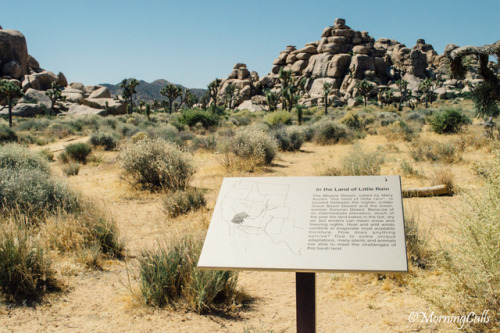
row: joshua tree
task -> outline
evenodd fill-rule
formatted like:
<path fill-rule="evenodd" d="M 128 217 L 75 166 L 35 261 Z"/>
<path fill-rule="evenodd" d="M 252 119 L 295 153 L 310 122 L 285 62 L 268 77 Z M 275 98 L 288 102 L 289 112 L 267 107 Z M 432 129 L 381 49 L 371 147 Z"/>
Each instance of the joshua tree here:
<path fill-rule="evenodd" d="M 298 125 L 300 125 L 302 124 L 303 112 L 306 107 L 304 105 L 298 104 L 296 106 Z"/>
<path fill-rule="evenodd" d="M 229 83 L 226 88 L 224 92 L 224 94 L 225 106 L 230 109 L 233 109 L 233 103 L 235 96 L 236 91 L 236 87 L 234 84 L 230 83 Z"/>
<path fill-rule="evenodd" d="M 499 112 L 498 107 L 500 100 L 500 80 L 488 66 L 489 57 L 493 55 L 497 57 L 497 62 L 500 58 L 500 40 L 492 44 L 486 45 L 481 47 L 473 46 L 469 46 L 459 47 L 452 44 L 448 44 L 445 49 L 444 56 L 448 58 L 450 62 L 450 68 L 453 76 L 458 79 L 464 79 L 466 72 L 466 65 L 463 60 L 472 55 L 477 56 L 479 65 L 478 72 L 485 81 L 473 89 L 473 99 L 478 117 L 490 117 L 488 122 L 492 123 L 492 118 L 498 116 Z"/>
<path fill-rule="evenodd" d="M 151 107 L 149 103 L 146 103 L 145 106 L 145 111 L 148 121 L 150 120 Z"/>
<path fill-rule="evenodd" d="M 185 99 L 185 104 L 190 108 L 192 108 L 194 104 L 196 104 L 200 102 L 199 98 L 196 95 L 192 94 L 191 90 L 188 90 L 184 93 L 188 96 Z"/>
<path fill-rule="evenodd" d="M 326 116 L 327 114 L 327 110 L 329 105 L 329 101 L 328 96 L 330 93 L 333 87 L 331 83 L 327 82 L 325 82 L 322 87 L 324 95 L 325 113 Z"/>
<path fill-rule="evenodd" d="M 400 100 L 398 104 L 398 111 L 401 111 L 402 109 L 402 104 L 405 100 L 409 100 L 409 96 L 410 97 L 408 89 L 407 89 L 409 82 L 405 80 L 402 79 L 395 82 L 395 83 L 400 91 L 401 95 Z"/>
<path fill-rule="evenodd" d="M 60 102 L 66 101 L 66 97 L 62 95 L 63 88 L 56 82 L 52 82 L 51 87 L 51 89 L 47 90 L 45 94 L 50 98 L 51 102 L 50 112 L 50 116 L 53 116 L 55 108 L 56 105 Z"/>
<path fill-rule="evenodd" d="M 428 102 L 432 103 L 433 95 L 435 87 L 435 85 L 432 80 L 431 78 L 425 78 L 419 85 L 419 90 L 423 93 L 425 100 L 425 108 L 428 108 Z"/>
<path fill-rule="evenodd" d="M 12 127 L 12 107 L 13 103 L 16 99 L 20 98 L 24 95 L 19 86 L 7 80 L 0 80 L 0 99 L 6 99 L 8 107 L 9 115 L 9 126 Z"/>
<path fill-rule="evenodd" d="M 217 78 L 211 82 L 207 87 L 208 87 L 208 91 L 210 99 L 212 102 L 211 107 L 212 105 L 213 109 L 214 111 L 218 101 L 218 94 L 221 87 L 220 86 L 222 82 L 222 80 Z"/>
<path fill-rule="evenodd" d="M 208 105 L 210 101 L 210 95 L 208 91 L 203 95 L 202 96 L 200 100 L 200 103 L 203 110 L 206 110 Z"/>
<path fill-rule="evenodd" d="M 384 105 L 388 105 L 392 102 L 393 98 L 393 90 L 391 89 L 383 89 L 385 90 L 380 90 L 378 93 L 378 99 L 380 103 L 380 106 L 382 109 Z"/>
<path fill-rule="evenodd" d="M 369 95 L 372 91 L 373 89 L 373 85 L 368 82 L 367 80 L 363 79 L 363 80 L 358 82 L 355 86 L 355 87 L 363 98 L 365 108 L 367 105 L 367 100 Z"/>
<path fill-rule="evenodd" d="M 123 79 L 119 86 L 122 90 L 121 95 L 116 96 L 116 99 L 126 104 L 130 114 L 133 112 L 133 96 L 137 93 L 135 89 L 139 84 L 139 81 L 134 78 L 132 78 L 128 80 L 127 79 Z"/>
<path fill-rule="evenodd" d="M 287 111 L 291 112 L 293 106 L 297 103 L 300 98 L 298 94 L 303 87 L 305 83 L 304 79 L 297 81 L 297 79 L 292 76 L 292 71 L 286 71 L 281 68 L 279 72 L 279 77 L 281 84 L 281 95 L 284 107 Z"/>
<path fill-rule="evenodd" d="M 171 114 L 173 110 L 173 104 L 175 100 L 181 96 L 183 92 L 181 87 L 172 84 L 168 84 L 160 90 L 160 94 L 166 97 L 168 101 L 168 106 L 169 114 Z"/>
<path fill-rule="evenodd" d="M 139 107 L 141 115 L 143 111 L 143 108 L 145 105 L 146 104 L 145 101 L 141 100 L 139 102 Z"/>
<path fill-rule="evenodd" d="M 274 111 L 277 109 L 277 105 L 279 102 L 280 96 L 281 98 L 280 93 L 276 93 L 270 90 L 271 89 L 267 89 L 263 92 L 265 92 L 266 101 L 269 108 L 269 111 Z"/>

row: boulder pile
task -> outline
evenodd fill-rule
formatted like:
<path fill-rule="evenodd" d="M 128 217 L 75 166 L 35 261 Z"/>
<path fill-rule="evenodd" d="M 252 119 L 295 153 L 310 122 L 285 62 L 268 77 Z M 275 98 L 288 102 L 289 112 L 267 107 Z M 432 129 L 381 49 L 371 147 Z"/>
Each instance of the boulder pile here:
<path fill-rule="evenodd" d="M 409 82 L 408 89 L 416 95 L 420 82 L 427 77 L 440 82 L 441 87 L 435 90 L 441 98 L 462 92 L 462 89 L 467 88 L 467 81 L 479 82 L 476 73 L 472 70 L 466 81 L 450 80 L 443 55 L 438 55 L 433 46 L 418 38 L 415 46 L 409 48 L 393 39 L 383 38 L 376 40 L 365 31 L 356 31 L 347 26 L 344 19 L 337 18 L 332 26 L 327 27 L 323 30 L 320 40 L 308 43 L 303 47 L 298 49 L 291 45 L 286 47 L 274 61 L 270 73 L 260 78 L 256 72 L 249 72 L 244 64 L 237 64 L 227 79 L 223 80 L 220 95 L 224 95 L 226 86 L 232 82 L 245 88 L 241 90 L 236 105 L 251 99 L 254 108 L 259 103 L 264 104 L 264 90 L 279 91 L 280 87 L 279 74 L 280 70 L 291 71 L 296 78 L 305 80 L 304 89 L 301 93 L 300 103 L 307 106 L 323 104 L 323 83 L 330 83 L 333 88 L 330 93 L 330 97 L 336 105 L 348 104 L 353 105 L 356 97 L 359 93 L 355 87 L 358 82 L 365 80 L 377 88 L 372 90 L 373 97 L 381 90 L 390 88 L 397 90 L 396 81 L 402 79 Z"/>
<path fill-rule="evenodd" d="M 25 37 L 21 32 L 14 30 L 5 30 L 0 27 L 0 79 L 10 81 L 21 87 L 25 95 L 13 109 L 13 116 L 29 117 L 39 114 L 43 114 L 45 110 L 50 108 L 51 102 L 45 92 L 50 89 L 53 82 L 64 88 L 62 93 L 66 100 L 57 111 L 62 114 L 122 114 L 126 113 L 125 105 L 114 100 L 106 87 L 100 86 L 88 86 L 75 82 L 69 84 L 63 72 L 56 74 L 41 68 L 37 60 L 29 54 Z M 5 108 L 0 114 L 5 114 L 8 112 Z"/>

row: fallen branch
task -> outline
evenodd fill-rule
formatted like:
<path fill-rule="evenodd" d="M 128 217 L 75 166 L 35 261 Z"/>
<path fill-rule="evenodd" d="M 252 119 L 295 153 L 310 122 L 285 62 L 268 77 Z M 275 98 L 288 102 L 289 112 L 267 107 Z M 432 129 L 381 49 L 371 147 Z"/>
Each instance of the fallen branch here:
<path fill-rule="evenodd" d="M 444 196 L 453 196 L 453 191 L 448 186 L 444 185 L 435 185 L 437 186 L 426 187 L 414 188 L 404 189 L 402 190 L 403 198 L 417 197 L 421 197 Z"/>

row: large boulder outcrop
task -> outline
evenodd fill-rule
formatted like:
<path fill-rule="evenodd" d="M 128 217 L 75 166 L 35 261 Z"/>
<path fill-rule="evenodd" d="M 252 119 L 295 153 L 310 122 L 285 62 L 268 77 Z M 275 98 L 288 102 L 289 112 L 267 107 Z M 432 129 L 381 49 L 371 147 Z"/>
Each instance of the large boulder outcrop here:
<path fill-rule="evenodd" d="M 37 115 L 40 115 L 44 113 L 44 110 L 41 105 L 37 104 L 27 103 L 19 103 L 15 105 L 15 106 L 12 110 L 12 114 L 13 116 L 22 117 L 33 117 Z M 0 115 L 8 115 L 8 111 L 9 110 L 5 109 L 1 111 L 0 110 Z"/>
<path fill-rule="evenodd" d="M 21 32 L 14 30 L 0 30 L 0 64 L 2 64 L 0 76 L 9 76 L 18 79 L 29 73 L 28 60 L 28 53 L 26 40 L 24 36 Z M 13 67 L 16 67 L 16 64 L 19 65 L 19 69 L 16 69 L 16 77 L 12 76 L 12 73 L 5 73 L 4 70 L 12 71 Z M 7 65 L 12 62 L 14 62 L 13 64 Z"/>
<path fill-rule="evenodd" d="M 126 104 L 115 100 L 111 98 L 86 98 L 82 100 L 82 104 L 91 108 L 107 110 L 108 114 L 117 115 L 126 114 Z"/>
<path fill-rule="evenodd" d="M 33 89 L 45 91 L 51 88 L 51 83 L 59 81 L 59 76 L 50 71 L 44 71 L 39 73 L 34 73 L 30 75 L 26 75 L 23 80 L 22 85 L 23 91 L 27 91 L 29 88 L 33 88 Z"/>
<path fill-rule="evenodd" d="M 84 105 L 73 104 L 67 109 L 69 110 L 65 113 L 68 115 L 99 115 L 104 116 L 108 114 L 106 110 L 102 109 L 94 108 Z"/>

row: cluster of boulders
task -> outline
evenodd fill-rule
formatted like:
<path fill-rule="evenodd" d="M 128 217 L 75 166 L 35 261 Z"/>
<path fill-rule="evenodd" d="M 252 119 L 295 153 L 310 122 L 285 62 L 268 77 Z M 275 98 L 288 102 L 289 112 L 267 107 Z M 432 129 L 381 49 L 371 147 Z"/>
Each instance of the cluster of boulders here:
<path fill-rule="evenodd" d="M 41 68 L 37 60 L 32 56 L 28 54 L 26 39 L 21 32 L 14 30 L 3 30 L 0 26 L 0 79 L 11 81 L 20 87 L 24 93 L 24 97 L 19 100 L 13 109 L 13 115 L 28 117 L 43 113 L 51 107 L 51 102 L 46 93 L 55 81 L 59 86 L 64 88 L 62 94 L 66 100 L 57 106 L 57 113 L 66 114 L 126 114 L 126 105 L 113 99 L 109 90 L 102 86 L 88 86 L 75 82 L 68 84 L 67 80 L 63 73 L 56 74 Z M 9 110 L 3 109 L 0 114 L 6 114 Z"/>
<path fill-rule="evenodd" d="M 273 66 L 269 74 L 260 78 L 256 72 L 249 72 L 244 64 L 237 64 L 227 79 L 223 81 L 219 95 L 224 96 L 226 86 L 231 82 L 245 87 L 240 93 L 237 101 L 240 109 L 244 108 L 253 110 L 263 108 L 265 88 L 279 93 L 280 87 L 279 74 L 281 70 L 290 71 L 298 83 L 301 79 L 306 81 L 301 95 L 300 103 L 306 106 L 321 105 L 324 99 L 323 84 L 330 83 L 333 87 L 328 98 L 336 105 L 354 105 L 359 102 L 355 98 L 359 93 L 356 87 L 358 82 L 365 80 L 373 86 L 372 97 L 376 97 L 379 91 L 390 88 L 397 92 L 393 96 L 398 97 L 396 81 L 402 79 L 409 82 L 408 88 L 416 97 L 420 82 L 426 78 L 431 78 L 437 82 L 435 92 L 439 98 L 444 98 L 470 90 L 466 82 L 479 83 L 480 79 L 472 69 L 465 81 L 451 80 L 443 56 L 438 54 L 431 45 L 426 43 L 423 39 L 419 39 L 414 47 L 410 48 L 401 43 L 391 39 L 383 38 L 376 40 L 365 31 L 356 31 L 347 26 L 345 20 L 338 18 L 333 25 L 324 29 L 320 40 L 308 43 L 302 48 L 298 49 L 294 46 L 287 46 L 273 62 Z"/>

